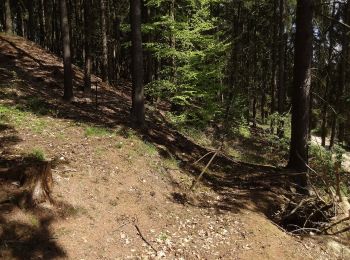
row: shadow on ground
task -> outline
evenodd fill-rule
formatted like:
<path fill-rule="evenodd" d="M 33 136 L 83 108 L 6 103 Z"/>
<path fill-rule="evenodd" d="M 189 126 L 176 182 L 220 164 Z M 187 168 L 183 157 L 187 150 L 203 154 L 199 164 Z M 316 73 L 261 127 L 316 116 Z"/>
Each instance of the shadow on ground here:
<path fill-rule="evenodd" d="M 55 221 L 62 220 L 70 215 L 72 206 L 64 202 L 54 201 L 50 204 L 38 206 L 34 206 L 28 203 L 28 192 L 23 186 L 23 173 L 28 166 L 38 163 L 37 159 L 13 153 L 12 147 L 22 141 L 17 132 L 13 127 L 5 123 L 0 123 L 0 259 L 16 259 L 20 260 L 35 259 L 57 259 L 57 257 L 66 257 L 66 251 L 56 241 L 50 227 Z"/>
<path fill-rule="evenodd" d="M 1 72 L 0 83 L 5 86 L 4 82 L 17 82 L 16 89 L 7 84 L 0 93 L 0 102 L 18 106 L 37 114 L 49 114 L 55 117 L 63 118 L 94 125 L 113 128 L 118 127 L 129 128 L 130 86 L 126 83 L 114 89 L 101 83 L 97 78 L 93 77 L 93 85 L 97 86 L 90 97 L 86 98 L 80 90 L 83 85 L 83 74 L 78 68 L 74 69 L 75 100 L 71 103 L 65 103 L 61 101 L 63 86 L 63 70 L 60 60 L 39 47 L 28 42 L 19 37 L 0 35 L 0 68 Z M 219 155 L 208 172 L 204 177 L 205 184 L 213 188 L 220 196 L 220 200 L 210 203 L 204 199 L 198 206 L 207 207 L 214 207 L 220 210 L 238 211 L 243 208 L 248 208 L 246 201 L 254 201 L 255 209 L 261 211 L 270 216 L 277 206 L 276 194 L 274 190 L 283 187 L 283 178 L 279 178 L 280 169 L 249 164 L 235 161 L 227 156 Z M 200 173 L 201 167 L 207 163 L 211 156 L 205 158 L 200 166 L 193 166 L 192 163 L 199 158 L 208 153 L 207 149 L 195 143 L 181 134 L 158 113 L 147 109 L 147 129 L 139 132 L 141 138 L 156 145 L 160 154 L 166 157 L 172 157 L 179 161 L 181 168 L 189 175 L 196 176 Z M 32 105 L 36 103 L 41 105 Z"/>

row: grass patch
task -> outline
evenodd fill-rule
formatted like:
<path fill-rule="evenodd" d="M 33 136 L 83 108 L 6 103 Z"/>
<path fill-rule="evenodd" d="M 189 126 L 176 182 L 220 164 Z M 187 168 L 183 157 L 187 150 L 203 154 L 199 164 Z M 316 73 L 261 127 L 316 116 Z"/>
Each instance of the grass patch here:
<path fill-rule="evenodd" d="M 165 159 L 164 158 L 163 163 L 164 168 L 171 169 L 178 169 L 179 167 L 179 162 L 174 158 L 167 158 L 169 159 Z"/>
<path fill-rule="evenodd" d="M 90 137 L 96 137 L 111 136 L 115 134 L 107 128 L 99 127 L 95 127 L 87 126 L 85 130 L 85 136 Z"/>
<path fill-rule="evenodd" d="M 31 224 L 33 227 L 38 228 L 40 227 L 40 223 L 39 219 L 35 216 L 33 215 L 29 215 L 29 220 Z"/>
<path fill-rule="evenodd" d="M 28 116 L 28 113 L 24 112 L 19 109 L 15 107 L 0 104 L 0 122 L 3 123 L 9 123 L 18 126 L 24 123 Z"/>
<path fill-rule="evenodd" d="M 155 145 L 153 145 L 153 144 L 146 141 L 142 142 L 140 151 L 141 151 L 142 154 L 146 154 L 152 156 L 154 156 L 158 154 L 158 151 Z"/>
<path fill-rule="evenodd" d="M 34 132 L 39 134 L 43 133 L 43 132 L 48 126 L 47 122 L 43 120 L 35 120 L 34 124 L 31 126 L 31 130 Z"/>
<path fill-rule="evenodd" d="M 133 139 L 137 137 L 137 136 L 136 132 L 132 129 L 128 128 L 124 128 L 124 127 L 120 129 L 117 132 L 119 135 L 126 139 Z"/>
<path fill-rule="evenodd" d="M 39 148 L 34 148 L 26 155 L 29 157 L 39 161 L 45 161 L 46 159 L 46 158 L 45 154 L 43 150 Z"/>

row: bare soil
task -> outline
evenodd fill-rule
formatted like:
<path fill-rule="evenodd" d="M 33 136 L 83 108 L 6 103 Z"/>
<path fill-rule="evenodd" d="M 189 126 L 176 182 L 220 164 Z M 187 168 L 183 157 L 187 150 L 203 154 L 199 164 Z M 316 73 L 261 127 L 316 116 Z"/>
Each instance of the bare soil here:
<path fill-rule="evenodd" d="M 271 221 L 284 197 L 277 169 L 238 162 L 226 157 L 220 156 L 195 192 L 188 191 L 191 181 L 200 172 L 201 166 L 191 165 L 208 151 L 179 133 L 150 107 L 147 112 L 147 130 L 134 132 L 128 125 L 128 113 L 130 106 L 130 86 L 126 83 L 114 88 L 101 84 L 98 78 L 93 78 L 98 87 L 97 108 L 94 91 L 91 97 L 86 97 L 78 90 L 82 85 L 82 72 L 75 67 L 75 88 L 76 99 L 70 104 L 61 101 L 63 86 L 63 70 L 60 59 L 34 44 L 19 37 L 0 34 L 0 104 L 7 107 L 15 106 L 26 114 L 12 117 L 0 125 L 0 170 L 21 167 L 31 152 L 40 150 L 54 165 L 52 203 L 44 203 L 34 208 L 20 204 L 21 191 L 19 180 L 0 177 L 0 259 L 229 259 L 347 259 L 343 251 L 337 252 L 326 247 L 326 238 L 301 237 L 287 233 Z M 92 126 L 107 130 L 100 133 L 88 134 Z"/>

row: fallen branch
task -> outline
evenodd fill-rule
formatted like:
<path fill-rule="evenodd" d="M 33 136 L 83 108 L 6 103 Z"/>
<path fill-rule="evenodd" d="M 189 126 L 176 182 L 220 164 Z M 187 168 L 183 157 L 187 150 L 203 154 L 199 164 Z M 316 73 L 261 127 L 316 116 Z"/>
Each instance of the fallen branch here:
<path fill-rule="evenodd" d="M 194 189 L 196 185 L 200 180 L 210 165 L 217 155 L 219 151 L 218 149 L 213 155 L 205 167 L 200 174 L 196 180 L 194 180 L 190 189 L 190 190 L 194 190 Z"/>
<path fill-rule="evenodd" d="M 211 151 L 207 153 L 199 159 L 192 164 L 192 165 L 196 165 L 198 163 L 206 157 L 212 153 L 216 152 L 215 151 Z"/>
<path fill-rule="evenodd" d="M 322 230 L 322 233 L 339 224 L 348 220 L 350 220 L 350 216 L 346 217 L 337 221 L 326 227 Z"/>
<path fill-rule="evenodd" d="M 157 256 L 158 252 L 152 245 L 152 244 L 149 243 L 151 242 L 148 242 L 142 234 L 137 224 L 135 222 L 134 225 L 138 233 L 138 234 L 145 243 L 152 248 L 152 249 L 156 254 Z"/>
<path fill-rule="evenodd" d="M 296 233 L 302 231 L 313 231 L 319 233 L 320 233 L 320 230 L 316 228 L 301 228 L 297 229 L 289 232 L 293 234 L 294 233 Z"/>
<path fill-rule="evenodd" d="M 346 227 L 341 230 L 331 234 L 329 235 L 336 235 L 350 231 L 350 226 Z"/>

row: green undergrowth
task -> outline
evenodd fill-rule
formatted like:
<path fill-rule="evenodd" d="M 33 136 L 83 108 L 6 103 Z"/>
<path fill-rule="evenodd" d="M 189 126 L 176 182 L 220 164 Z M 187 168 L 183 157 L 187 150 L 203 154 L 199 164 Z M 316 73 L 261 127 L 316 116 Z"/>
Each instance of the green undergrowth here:
<path fill-rule="evenodd" d="M 101 137 L 114 136 L 115 134 L 114 132 L 109 129 L 103 127 L 95 126 L 87 126 L 85 129 L 85 136 L 88 137 Z"/>
<path fill-rule="evenodd" d="M 33 148 L 32 150 L 27 153 L 27 157 L 40 161 L 45 161 L 47 159 L 45 153 L 43 149 L 39 148 Z"/>
<path fill-rule="evenodd" d="M 343 168 L 344 162 L 344 158 L 343 156 L 346 151 L 339 146 L 335 146 L 333 149 L 329 150 L 319 145 L 311 144 L 309 149 L 310 157 L 310 165 L 313 170 L 318 173 L 318 177 L 314 180 L 316 185 L 320 188 L 324 189 L 329 188 L 335 191 L 337 186 L 337 182 L 336 177 L 338 173 L 340 177 L 340 188 L 342 195 L 349 197 L 350 195 L 350 189 L 348 185 L 350 182 L 350 176 L 347 174 L 342 174 L 347 170 Z M 325 186 L 325 182 L 326 183 L 328 187 Z"/>
<path fill-rule="evenodd" d="M 22 110 L 24 109 L 17 106 L 13 106 L 2 104 L 0 104 L 0 124 L 8 124 L 18 128 L 25 127 L 29 129 L 33 132 L 37 134 L 42 134 L 44 131 L 49 129 L 51 124 L 49 123 L 47 118 L 40 116 L 38 116 L 30 112 Z"/>
<path fill-rule="evenodd" d="M 19 126 L 21 125 L 27 121 L 29 114 L 29 113 L 23 111 L 14 106 L 10 106 L 2 104 L 0 104 L 0 122 L 3 123 L 7 123 L 11 124 L 15 126 Z"/>

